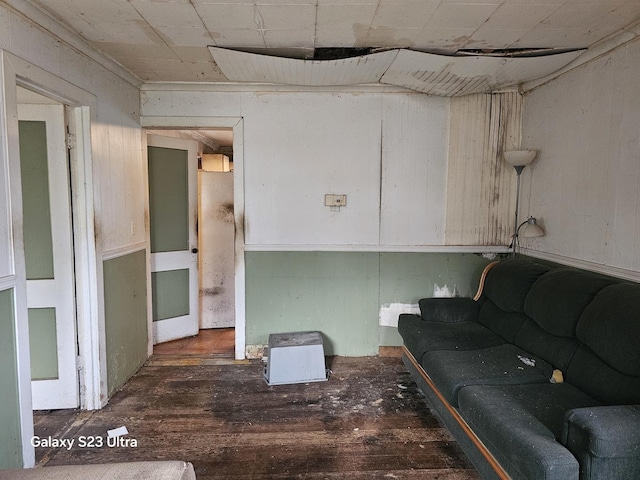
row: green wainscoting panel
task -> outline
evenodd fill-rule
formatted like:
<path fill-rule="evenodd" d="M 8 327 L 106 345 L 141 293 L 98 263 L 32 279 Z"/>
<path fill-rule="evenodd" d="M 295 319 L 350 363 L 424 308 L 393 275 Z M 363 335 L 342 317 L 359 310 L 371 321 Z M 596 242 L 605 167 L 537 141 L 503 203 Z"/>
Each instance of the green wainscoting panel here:
<path fill-rule="evenodd" d="M 107 373 L 107 387 L 109 396 L 120 387 L 140 368 L 147 358 L 147 343 L 148 339 L 147 316 L 146 252 L 143 250 L 108 260 L 103 263 L 105 300 L 105 322 Z"/>
<path fill-rule="evenodd" d="M 461 253 L 380 253 L 380 305 L 398 303 L 416 305 L 421 298 L 434 296 L 436 288 L 449 290 L 451 293 L 456 292 L 457 296 L 474 296 L 477 290 L 480 277 L 485 266 L 492 261 L 480 255 Z M 402 340 L 395 327 L 379 326 L 380 346 L 402 346 Z"/>
<path fill-rule="evenodd" d="M 325 341 L 325 353 L 329 355 L 364 356 L 378 354 L 378 274 L 379 262 L 377 253 L 311 252 L 246 252 L 246 344 L 251 345 L 267 345 L 269 334 L 302 331 L 321 331 Z"/>
<path fill-rule="evenodd" d="M 188 166 L 187 150 L 182 150 L 149 146 L 148 153 L 149 199 L 151 253 L 181 250 L 189 249 Z"/>
<path fill-rule="evenodd" d="M 57 346 L 56 323 L 56 313 L 55 308 L 30 308 L 28 311 L 31 369 L 31 380 L 49 380 L 58 378 L 58 361 Z"/>
<path fill-rule="evenodd" d="M 19 135 L 23 208 L 23 224 L 26 273 L 28 280 L 39 279 L 54 279 L 53 255 L 51 225 L 47 150 L 46 125 L 45 121 L 19 121 Z"/>
<path fill-rule="evenodd" d="M 399 346 L 403 344 L 396 327 L 379 325 L 380 306 L 397 303 L 415 305 L 420 298 L 433 296 L 435 288 L 446 288 L 460 296 L 474 296 L 483 269 L 491 260 L 475 254 L 447 253 L 306 252 L 247 252 L 245 257 L 246 279 L 246 345 L 266 345 L 270 333 L 317 330 L 325 335 L 325 352 L 329 355 L 362 356 L 378 354 L 378 346 Z"/>
<path fill-rule="evenodd" d="M 181 269 L 175 270 L 156 272 L 152 272 L 152 291 L 153 321 L 161 320 L 190 314 L 189 295 L 189 269 Z"/>
<path fill-rule="evenodd" d="M 22 450 L 19 405 L 16 338 L 13 289 L 8 289 L 0 292 L 0 347 L 0 469 L 22 468 Z"/>
<path fill-rule="evenodd" d="M 436 285 L 441 288 L 446 286 L 451 291 L 455 290 L 459 296 L 472 296 L 476 293 L 481 274 L 485 266 L 492 261 L 480 255 L 465 253 L 381 253 L 380 265 L 381 275 L 381 303 L 399 303 L 416 304 L 420 298 L 433 296 Z"/>

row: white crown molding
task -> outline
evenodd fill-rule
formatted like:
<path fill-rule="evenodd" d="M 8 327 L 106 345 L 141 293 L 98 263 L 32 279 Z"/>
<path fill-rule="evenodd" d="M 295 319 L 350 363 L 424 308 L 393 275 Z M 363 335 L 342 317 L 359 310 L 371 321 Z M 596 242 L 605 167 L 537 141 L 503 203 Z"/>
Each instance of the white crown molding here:
<path fill-rule="evenodd" d="M 66 25 L 53 17 L 45 11 L 28 0 L 3 0 L 4 3 L 16 12 L 74 49 L 102 66 L 125 81 L 138 88 L 144 83 L 140 79 L 112 58 L 97 50 L 89 44 Z"/>
<path fill-rule="evenodd" d="M 311 93 L 332 92 L 355 93 L 395 93 L 424 95 L 423 93 L 401 87 L 379 84 L 363 84 L 344 86 L 303 86 L 265 83 L 235 82 L 145 82 L 141 87 L 141 92 L 164 91 L 199 92 L 242 93 Z"/>

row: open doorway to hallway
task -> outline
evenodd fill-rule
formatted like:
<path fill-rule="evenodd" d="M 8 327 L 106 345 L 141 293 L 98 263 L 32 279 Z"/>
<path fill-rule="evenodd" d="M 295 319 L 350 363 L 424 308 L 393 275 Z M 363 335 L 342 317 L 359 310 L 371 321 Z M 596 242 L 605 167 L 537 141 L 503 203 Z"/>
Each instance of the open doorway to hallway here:
<path fill-rule="evenodd" d="M 197 144 L 197 248 L 191 250 L 197 252 L 198 284 L 198 319 L 199 331 L 197 335 L 175 340 L 175 335 L 169 342 L 156 343 L 153 354 L 208 354 L 235 357 L 235 238 L 233 160 L 233 128 L 220 128 L 215 129 L 175 129 L 147 130 L 150 135 L 183 139 Z"/>

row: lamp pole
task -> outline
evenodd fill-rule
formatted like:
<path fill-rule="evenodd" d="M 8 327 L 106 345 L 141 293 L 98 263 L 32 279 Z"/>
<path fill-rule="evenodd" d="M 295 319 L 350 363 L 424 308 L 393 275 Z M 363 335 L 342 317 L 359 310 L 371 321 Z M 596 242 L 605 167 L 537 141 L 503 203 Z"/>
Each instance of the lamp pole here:
<path fill-rule="evenodd" d="M 519 165 L 514 167 L 517 174 L 516 204 L 515 209 L 515 213 L 513 235 L 512 241 L 514 254 L 515 252 L 517 239 L 518 219 L 519 206 L 520 192 L 520 183 L 521 179 L 520 177 L 522 172 L 525 167 L 524 165 Z"/>

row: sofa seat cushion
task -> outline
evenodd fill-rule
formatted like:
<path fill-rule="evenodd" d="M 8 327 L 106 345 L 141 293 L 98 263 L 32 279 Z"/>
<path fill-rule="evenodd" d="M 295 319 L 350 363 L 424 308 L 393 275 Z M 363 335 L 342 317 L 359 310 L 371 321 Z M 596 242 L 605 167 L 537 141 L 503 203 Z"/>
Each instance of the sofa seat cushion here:
<path fill-rule="evenodd" d="M 577 459 L 558 441 L 562 438 L 564 414 L 573 408 L 597 406 L 598 402 L 568 383 L 555 384 L 508 385 L 479 385 L 462 388 L 459 393 L 459 412 L 480 439 L 494 455 L 503 468 L 514 478 L 541 479 L 579 479 L 579 465 Z"/>
<path fill-rule="evenodd" d="M 541 384 L 548 383 L 553 373 L 553 367 L 543 360 L 511 344 L 505 344 L 479 350 L 459 351 L 435 351 L 427 352 L 423 355 L 421 366 L 450 404 L 454 406 L 458 405 L 458 392 L 462 387 L 481 384 L 488 385 L 503 385 L 536 383 Z"/>
<path fill-rule="evenodd" d="M 397 329 L 403 338 L 405 346 L 419 363 L 426 352 L 440 350 L 470 350 L 481 349 L 506 343 L 503 339 L 488 329 L 475 322 L 465 322 L 449 323 L 425 321 L 414 315 L 400 315 Z"/>

